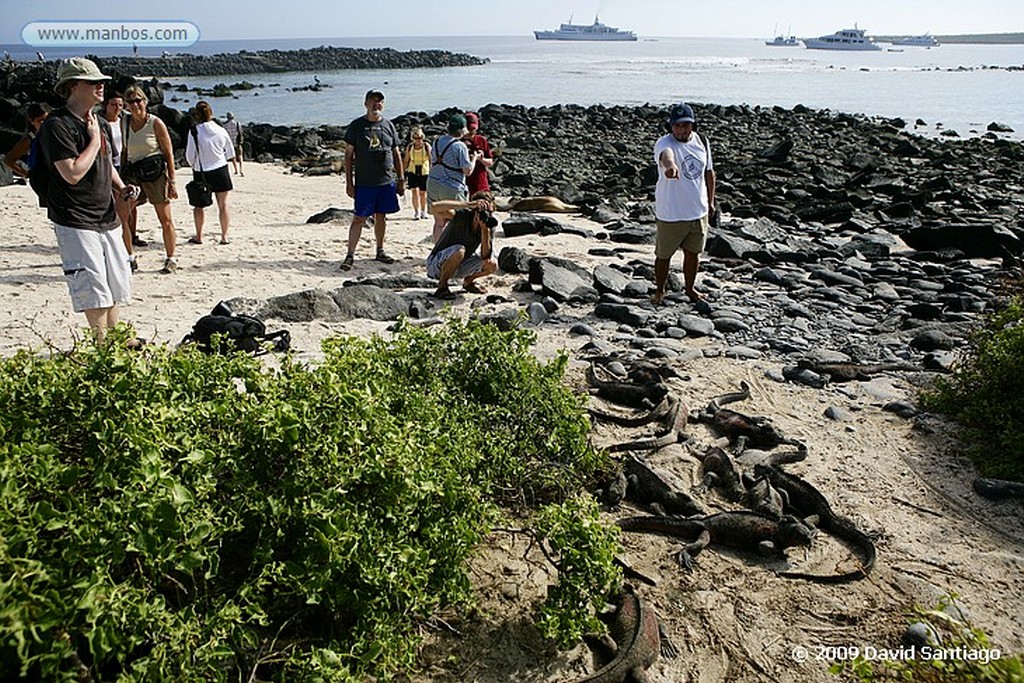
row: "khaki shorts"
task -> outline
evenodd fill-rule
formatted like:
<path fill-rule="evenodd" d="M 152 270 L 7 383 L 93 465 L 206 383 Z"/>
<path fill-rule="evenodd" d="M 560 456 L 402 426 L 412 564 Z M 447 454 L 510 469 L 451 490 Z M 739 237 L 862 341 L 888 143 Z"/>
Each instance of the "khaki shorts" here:
<path fill-rule="evenodd" d="M 687 252 L 699 254 L 704 249 L 708 228 L 708 224 L 706 216 L 699 219 L 687 221 L 656 221 L 657 230 L 655 256 L 659 259 L 670 259 L 680 247 Z"/>
<path fill-rule="evenodd" d="M 428 177 L 426 185 L 428 210 L 430 210 L 434 202 L 449 200 L 467 201 L 469 197 L 468 190 L 468 186 L 463 188 L 455 189 L 441 183 L 434 179 Z"/>
<path fill-rule="evenodd" d="M 135 181 L 141 189 L 141 193 L 136 203 L 140 205 L 148 202 L 154 205 L 158 205 L 166 203 L 170 200 L 167 194 L 168 188 L 168 179 L 166 174 L 156 180 L 149 182 Z"/>
<path fill-rule="evenodd" d="M 104 231 L 79 229 L 53 224 L 61 257 L 62 266 L 75 312 L 108 308 L 116 304 L 128 304 L 131 299 L 131 273 L 128 254 L 125 248 L 120 227 Z"/>

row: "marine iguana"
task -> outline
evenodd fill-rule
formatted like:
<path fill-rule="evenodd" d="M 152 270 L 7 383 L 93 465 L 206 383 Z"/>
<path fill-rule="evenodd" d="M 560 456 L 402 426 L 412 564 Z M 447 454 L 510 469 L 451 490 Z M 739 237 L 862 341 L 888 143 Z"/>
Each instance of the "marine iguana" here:
<path fill-rule="evenodd" d="M 744 473 L 743 478 L 746 494 L 743 500 L 746 507 L 752 511 L 776 519 L 781 518 L 788 503 L 788 495 L 776 489 L 766 477 L 755 478 Z"/>
<path fill-rule="evenodd" d="M 876 557 L 876 551 L 873 541 L 849 520 L 835 514 L 826 498 L 812 485 L 800 477 L 790 474 L 775 466 L 758 465 L 754 467 L 755 476 L 767 478 L 775 488 L 787 494 L 790 506 L 802 516 L 808 518 L 817 518 L 816 527 L 849 544 L 859 551 L 861 568 L 855 571 L 834 575 L 819 575 L 796 572 L 780 572 L 780 576 L 809 580 L 819 583 L 834 584 L 851 582 L 866 577 L 873 567 Z"/>
<path fill-rule="evenodd" d="M 802 446 L 801 442 L 787 437 L 770 423 L 767 418 L 750 416 L 721 407 L 721 405 L 746 399 L 750 396 L 750 385 L 743 381 L 741 385 L 741 391 L 723 395 L 712 400 L 702 413 L 697 413 L 690 416 L 691 421 L 708 424 L 715 430 L 727 436 L 732 444 L 742 437 L 745 438 L 745 442 L 757 448 L 774 448 L 783 444 Z"/>
<path fill-rule="evenodd" d="M 637 416 L 622 416 L 608 413 L 592 408 L 588 410 L 592 417 L 626 427 L 639 427 L 654 422 L 659 423 L 659 429 L 655 432 L 655 436 L 661 436 L 674 430 L 678 431 L 685 429 L 689 415 L 682 400 L 670 393 L 656 406 L 645 414 Z"/>
<path fill-rule="evenodd" d="M 702 484 L 706 488 L 717 488 L 731 501 L 736 502 L 741 500 L 746 496 L 747 492 L 736 469 L 732 459 L 727 452 L 716 446 L 712 446 L 706 451 L 702 461 L 701 469 L 703 476 Z"/>
<path fill-rule="evenodd" d="M 846 382 L 855 380 L 868 381 L 877 373 L 890 371 L 911 371 L 917 369 L 910 363 L 888 363 L 866 364 L 835 362 L 821 362 L 808 359 L 802 359 L 797 361 L 797 367 L 810 370 L 817 374 L 827 376 L 834 382 Z"/>
<path fill-rule="evenodd" d="M 777 520 L 752 512 L 724 512 L 697 519 L 685 519 L 657 516 L 622 518 L 617 523 L 625 531 L 651 532 L 686 538 L 698 537 L 694 541 L 685 545 L 678 555 L 679 563 L 687 568 L 692 568 L 694 557 L 710 544 L 720 545 L 749 551 L 755 549 L 763 555 L 783 555 L 786 548 L 799 545 L 809 546 L 814 536 L 814 531 L 795 517 L 788 516 Z"/>
<path fill-rule="evenodd" d="M 598 377 L 595 364 L 591 363 L 587 371 L 587 381 L 596 390 L 596 394 L 602 398 L 625 405 L 637 408 L 649 408 L 656 405 L 662 401 L 668 393 L 668 389 L 665 385 L 658 382 L 647 382 L 640 384 L 615 380 L 605 380 Z"/>
<path fill-rule="evenodd" d="M 647 506 L 661 514 L 704 515 L 706 511 L 701 504 L 692 498 L 679 487 L 674 485 L 674 475 L 649 465 L 641 459 L 628 454 L 623 462 L 627 483 L 626 496 L 630 501 Z"/>
<path fill-rule="evenodd" d="M 740 473 L 728 452 L 713 445 L 707 451 L 702 462 L 702 471 L 704 472 L 703 487 L 717 487 L 731 502 L 742 502 L 747 509 L 775 519 L 782 518 L 784 506 L 783 496 L 766 479 L 752 477 L 746 472 Z M 791 458 L 791 451 L 777 455 L 786 456 L 780 459 Z M 771 455 L 766 459 L 774 464 L 776 455 Z"/>
<path fill-rule="evenodd" d="M 657 659 L 660 653 L 667 657 L 674 657 L 679 652 L 668 639 L 653 609 L 627 586 L 623 592 L 609 628 L 609 636 L 599 642 L 603 650 L 614 655 L 610 661 L 592 674 L 576 680 L 575 683 L 648 683 L 646 671 Z"/>

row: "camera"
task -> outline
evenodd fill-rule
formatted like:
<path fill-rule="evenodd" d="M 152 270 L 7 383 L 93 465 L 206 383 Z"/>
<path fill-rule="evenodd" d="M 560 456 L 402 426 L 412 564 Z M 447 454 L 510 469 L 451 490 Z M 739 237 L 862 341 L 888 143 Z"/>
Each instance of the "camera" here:
<path fill-rule="evenodd" d="M 489 211 L 481 210 L 477 210 L 478 216 L 483 223 L 489 228 L 495 228 L 498 224 L 497 220 Z"/>

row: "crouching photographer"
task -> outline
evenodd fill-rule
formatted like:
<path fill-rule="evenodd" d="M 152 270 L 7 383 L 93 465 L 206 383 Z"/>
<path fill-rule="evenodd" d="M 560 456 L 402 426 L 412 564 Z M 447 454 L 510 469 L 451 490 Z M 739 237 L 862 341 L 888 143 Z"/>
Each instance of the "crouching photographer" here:
<path fill-rule="evenodd" d="M 453 300 L 457 296 L 450 290 L 448 282 L 453 277 L 463 277 L 463 288 L 466 292 L 482 294 L 487 291 L 475 281 L 497 271 L 497 262 L 494 253 L 494 229 L 499 223 L 492 213 L 490 202 L 481 199 L 469 202 L 467 207 L 456 210 L 426 260 L 428 277 L 440 281 L 433 297 L 443 300 Z"/>

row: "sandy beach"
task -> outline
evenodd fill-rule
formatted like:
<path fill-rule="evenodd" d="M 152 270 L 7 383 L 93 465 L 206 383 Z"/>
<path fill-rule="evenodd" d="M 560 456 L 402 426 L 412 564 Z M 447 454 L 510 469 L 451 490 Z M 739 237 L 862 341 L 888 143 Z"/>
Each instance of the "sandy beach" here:
<path fill-rule="evenodd" d="M 993 503 L 972 493 L 973 467 L 959 456 L 947 426 L 935 418 L 904 419 L 881 409 L 890 400 L 914 401 L 913 377 L 895 374 L 818 389 L 770 380 L 765 372 L 778 371 L 782 361 L 727 359 L 721 339 L 685 339 L 684 347 L 702 352 L 672 363 L 684 379 L 672 379 L 672 387 L 694 409 L 745 380 L 754 388 L 743 412 L 770 417 L 783 430 L 809 444 L 809 459 L 790 468 L 818 486 L 838 513 L 849 517 L 877 541 L 878 563 L 869 578 L 841 587 L 781 579 L 752 558 L 735 553 L 704 552 L 694 572 L 681 572 L 672 556 L 678 546 L 669 540 L 645 535 L 625 535 L 626 560 L 659 583 L 642 591 L 660 613 L 682 654 L 675 660 L 658 660 L 651 672 L 654 681 L 826 681 L 829 659 L 793 660 L 794 646 L 843 645 L 897 647 L 905 610 L 914 603 L 931 606 L 942 593 L 957 592 L 973 624 L 985 630 L 1003 651 L 1024 651 L 1024 616 L 1019 607 L 1024 590 L 1024 514 L 1018 502 Z M 160 275 L 163 253 L 155 212 L 148 206 L 140 207 L 139 234 L 151 243 L 138 251 L 141 269 L 135 274 L 133 302 L 121 314 L 143 337 L 157 343 L 177 344 L 195 321 L 220 301 L 240 297 L 259 299 L 316 288 L 334 290 L 345 280 L 384 272 L 423 275 L 430 221 L 413 219 L 409 199 L 389 223 L 387 249 L 397 262 L 388 266 L 373 261 L 373 231 L 365 229 L 352 272 L 337 270 L 345 251 L 348 223 L 307 224 L 305 219 L 330 207 L 352 208 L 339 176 L 301 178 L 280 165 L 245 164 L 246 177 L 233 177 L 231 244 L 217 244 L 216 213 L 208 210 L 204 245 L 186 243 L 193 230 L 191 212 L 184 199 L 174 202 L 179 272 Z M 526 625 L 553 574 L 548 566 L 525 553 L 526 541 L 498 532 L 475 564 L 473 574 L 481 607 L 472 618 L 449 614 L 461 635 L 439 630 L 428 635 L 419 681 L 571 681 L 586 671 L 589 655 L 583 647 L 557 654 L 542 646 Z M 0 353 L 10 355 L 19 349 L 70 348 L 84 333 L 85 317 L 72 311 L 52 229 L 28 186 L 0 187 L 0 296 L 8 303 L 0 316 Z M 330 335 L 384 333 L 390 323 L 369 321 L 290 323 L 268 320 L 268 329 L 289 329 L 297 352 L 314 359 L 321 339 Z M 512 244 L 535 256 L 558 255 L 590 268 L 615 258 L 588 255 L 593 242 L 572 234 L 501 239 L 497 248 Z M 460 293 L 453 307 L 460 314 L 526 305 L 540 296 L 511 290 L 524 276 L 501 273 L 482 282 L 506 301 L 488 304 L 483 296 Z M 588 338 L 571 336 L 565 321 L 590 312 L 567 307 L 558 320 L 538 326 L 538 353 L 544 357 L 563 347 L 576 354 Z M 849 550 L 825 540 L 806 555 L 793 553 L 793 563 L 823 574 L 851 564 Z M 656 459 L 692 486 L 700 483 L 699 464 L 683 445 L 658 452 Z M 593 439 L 601 446 L 637 436 L 633 431 L 598 426 Z M 715 437 L 701 424 L 688 428 L 697 444 L 710 445 Z M 583 391 L 583 361 L 573 362 L 568 380 Z M 560 222 L 592 230 L 596 225 L 581 216 L 557 216 Z M 842 408 L 847 419 L 830 419 L 823 414 L 831 406 Z M 635 258 L 650 258 L 651 247 L 636 246 Z M 723 500 L 711 498 L 711 508 L 725 508 Z M 627 508 L 609 515 L 635 514 Z"/>

